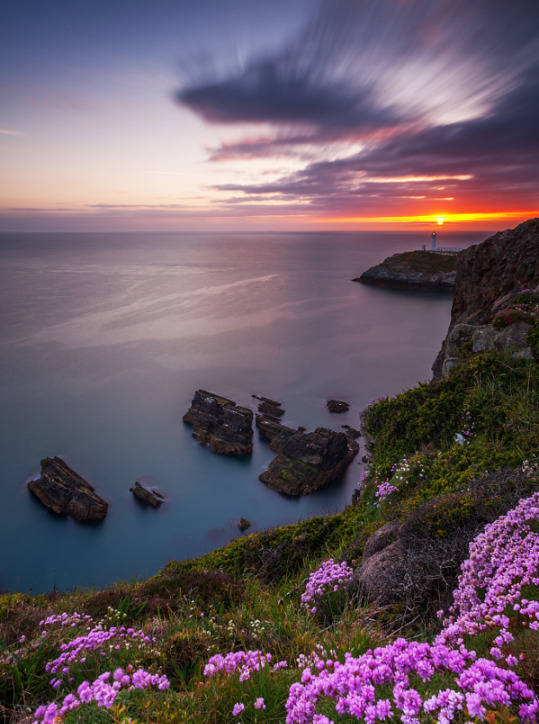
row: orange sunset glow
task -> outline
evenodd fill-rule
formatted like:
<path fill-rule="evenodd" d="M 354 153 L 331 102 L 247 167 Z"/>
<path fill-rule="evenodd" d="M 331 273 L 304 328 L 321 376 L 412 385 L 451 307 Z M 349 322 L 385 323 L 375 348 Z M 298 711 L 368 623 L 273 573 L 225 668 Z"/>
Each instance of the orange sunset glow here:
<path fill-rule="evenodd" d="M 374 225 L 382 227 L 386 225 L 403 224 L 415 228 L 425 226 L 451 224 L 458 228 L 467 228 L 463 225 L 475 224 L 475 228 L 486 228 L 491 221 L 503 222 L 503 224 L 516 223 L 535 216 L 539 215 L 539 209 L 519 211 L 471 212 L 436 214 L 430 214 L 408 216 L 340 217 L 332 217 L 320 219 L 321 223 L 328 224 L 357 226 Z"/>

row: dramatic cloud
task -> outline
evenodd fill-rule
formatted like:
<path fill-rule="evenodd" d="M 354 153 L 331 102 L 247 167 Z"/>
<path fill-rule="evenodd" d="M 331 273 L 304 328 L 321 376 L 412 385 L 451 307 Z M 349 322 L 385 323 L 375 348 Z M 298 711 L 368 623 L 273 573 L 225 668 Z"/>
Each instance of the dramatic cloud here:
<path fill-rule="evenodd" d="M 267 183 L 219 185 L 218 190 L 236 193 L 234 201 L 266 197 L 309 202 L 315 208 L 337 211 L 347 207 L 374 207 L 390 198 L 417 201 L 426 198 L 470 202 L 483 198 L 502 199 L 504 187 L 519 193 L 523 201 L 532 200 L 539 178 L 539 3 L 535 0 L 473 0 L 356 0 L 323 3 L 317 18 L 278 52 L 258 57 L 223 77 L 199 78 L 182 86 L 177 95 L 178 101 L 212 124 L 260 127 L 263 131 L 227 141 L 210 152 L 213 160 L 291 155 L 304 159 L 304 168 Z M 328 158 L 328 145 L 340 144 L 340 153 Z"/>

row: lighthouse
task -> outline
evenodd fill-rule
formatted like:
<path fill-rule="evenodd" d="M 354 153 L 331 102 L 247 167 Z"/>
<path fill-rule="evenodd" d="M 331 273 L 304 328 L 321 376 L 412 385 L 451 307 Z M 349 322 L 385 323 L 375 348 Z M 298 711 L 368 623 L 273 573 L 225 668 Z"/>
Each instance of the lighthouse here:
<path fill-rule="evenodd" d="M 431 242 L 430 249 L 431 251 L 435 251 L 436 249 L 436 243 L 437 235 L 435 231 L 434 230 L 431 234 Z"/>

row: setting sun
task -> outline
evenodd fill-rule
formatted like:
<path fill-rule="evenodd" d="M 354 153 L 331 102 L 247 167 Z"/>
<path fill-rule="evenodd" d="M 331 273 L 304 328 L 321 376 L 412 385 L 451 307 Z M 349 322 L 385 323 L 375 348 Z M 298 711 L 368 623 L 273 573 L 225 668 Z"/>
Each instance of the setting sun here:
<path fill-rule="evenodd" d="M 436 216 L 436 221 L 437 225 L 443 225 L 445 221 L 445 216 L 438 216 L 437 218 Z"/>

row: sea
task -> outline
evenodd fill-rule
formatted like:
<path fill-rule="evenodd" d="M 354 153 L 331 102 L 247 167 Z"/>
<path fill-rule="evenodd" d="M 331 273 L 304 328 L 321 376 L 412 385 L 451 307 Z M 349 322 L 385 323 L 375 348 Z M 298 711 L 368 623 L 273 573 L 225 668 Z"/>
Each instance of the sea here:
<path fill-rule="evenodd" d="M 131 581 L 153 575 L 170 560 L 199 556 L 241 535 L 236 522 L 243 516 L 253 524 L 246 534 L 338 510 L 349 504 L 363 468 L 360 453 L 342 480 L 314 494 L 296 499 L 285 498 L 257 480 L 275 454 L 254 433 L 254 452 L 250 458 L 222 457 L 197 443 L 182 418 L 196 389 L 204 388 L 256 409 L 255 393 L 282 401 L 287 425 L 339 429 L 344 423 L 358 428 L 360 411 L 374 398 L 398 393 L 431 377 L 431 367 L 450 319 L 451 295 L 387 290 L 352 282 L 365 269 L 393 253 L 416 248 L 429 241 L 430 233 L 360 232 L 202 234 L 198 233 L 0 233 L 0 591 L 35 592 L 104 586 L 116 581 Z M 39 474 L 41 458 L 60 455 L 110 502 L 107 518 L 100 524 L 85 525 L 49 512 L 28 492 L 27 481 Z M 138 478 L 157 485 L 167 500 L 158 510 L 141 506 L 129 490 Z M 440 233 L 444 246 L 464 246 L 481 241 L 487 233 Z M 330 414 L 325 403 L 332 397 L 350 402 L 348 414 Z"/>

